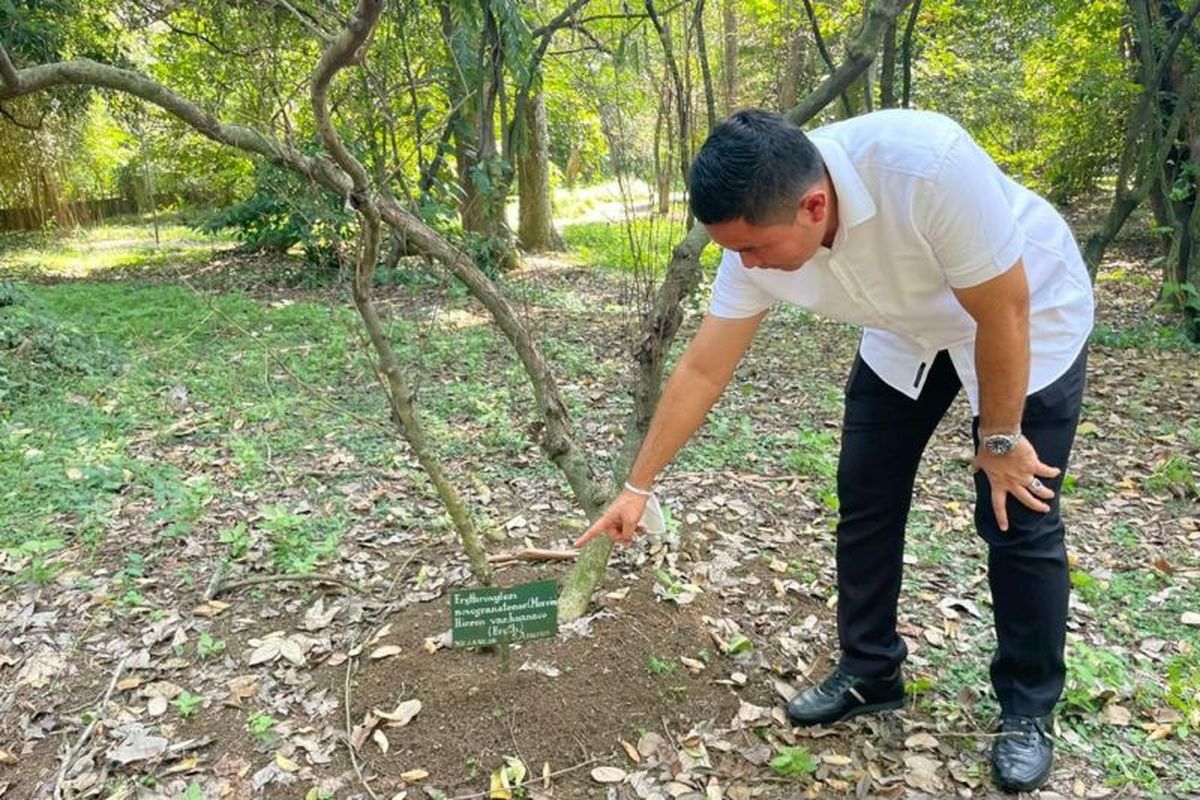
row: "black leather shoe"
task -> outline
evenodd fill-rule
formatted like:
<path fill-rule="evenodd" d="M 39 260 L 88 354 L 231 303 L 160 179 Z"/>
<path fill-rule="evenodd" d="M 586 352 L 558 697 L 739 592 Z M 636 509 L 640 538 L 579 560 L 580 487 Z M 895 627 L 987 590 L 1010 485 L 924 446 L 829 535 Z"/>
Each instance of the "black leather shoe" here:
<path fill-rule="evenodd" d="M 790 701 L 787 707 L 788 717 L 794 725 L 805 726 L 830 723 L 851 718 L 859 715 L 900 708 L 904 701 L 904 686 L 899 667 L 889 676 L 878 678 L 861 677 L 847 674 L 838 667 L 818 685 L 802 692 Z"/>
<path fill-rule="evenodd" d="M 1035 717 L 1005 716 L 1001 718 L 1000 735 L 995 741 L 992 751 L 992 770 L 993 778 L 998 787 L 1007 792 L 1029 792 L 1041 787 L 1049 777 L 1053 764 L 1053 742 L 1046 730 L 1047 720 Z"/>

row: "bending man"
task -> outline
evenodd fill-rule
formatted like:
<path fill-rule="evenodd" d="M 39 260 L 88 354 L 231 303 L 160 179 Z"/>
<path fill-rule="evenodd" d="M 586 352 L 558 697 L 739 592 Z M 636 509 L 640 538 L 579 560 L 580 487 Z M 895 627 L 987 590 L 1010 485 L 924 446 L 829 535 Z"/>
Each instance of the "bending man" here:
<path fill-rule="evenodd" d="M 1001 731 L 992 751 L 993 778 L 1006 791 L 1029 791 L 1045 783 L 1054 759 L 1048 718 L 1063 689 L 1068 568 L 1057 495 L 1080 413 L 1093 304 L 1089 275 L 1067 224 L 1045 200 L 1008 178 L 960 126 L 943 116 L 919 111 L 882 111 L 819 128 L 809 137 L 777 115 L 748 109 L 716 126 L 689 171 L 690 202 L 696 217 L 724 250 L 707 316 L 671 376 L 624 490 L 579 542 L 603 533 L 627 544 L 635 533 L 654 479 L 699 426 L 725 387 L 769 308 L 780 300 L 865 329 L 847 384 L 838 475 L 837 571 L 840 659 L 833 673 L 789 702 L 788 715 L 796 725 L 824 724 L 902 705 L 905 644 L 895 630 L 905 528 L 918 464 L 928 440 L 960 389 L 965 389 L 975 416 L 975 524 L 986 543 L 997 643 L 990 674 L 1001 711 Z"/>

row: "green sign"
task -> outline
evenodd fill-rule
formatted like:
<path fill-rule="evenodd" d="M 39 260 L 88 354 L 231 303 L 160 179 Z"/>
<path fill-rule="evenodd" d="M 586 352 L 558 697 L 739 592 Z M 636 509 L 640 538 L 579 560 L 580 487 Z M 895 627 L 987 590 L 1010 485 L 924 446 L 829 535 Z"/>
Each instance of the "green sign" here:
<path fill-rule="evenodd" d="M 468 589 L 455 592 L 451 598 L 452 622 L 452 640 L 454 646 L 481 646 L 555 636 L 557 627 L 557 586 L 554 579 L 524 584 L 507 588 Z"/>

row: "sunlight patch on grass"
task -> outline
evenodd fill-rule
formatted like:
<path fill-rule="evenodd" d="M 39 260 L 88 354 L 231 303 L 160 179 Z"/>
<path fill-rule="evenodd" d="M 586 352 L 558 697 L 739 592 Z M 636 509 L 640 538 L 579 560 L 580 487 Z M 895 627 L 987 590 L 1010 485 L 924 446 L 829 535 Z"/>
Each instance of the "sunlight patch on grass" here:
<path fill-rule="evenodd" d="M 205 261 L 217 251 L 234 245 L 229 237 L 203 235 L 186 226 L 176 224 L 160 225 L 159 243 L 155 243 L 153 227 L 144 225 L 112 224 L 53 234 L 0 234 L 0 276 L 81 278 L 113 271 L 125 271 L 183 261 Z"/>

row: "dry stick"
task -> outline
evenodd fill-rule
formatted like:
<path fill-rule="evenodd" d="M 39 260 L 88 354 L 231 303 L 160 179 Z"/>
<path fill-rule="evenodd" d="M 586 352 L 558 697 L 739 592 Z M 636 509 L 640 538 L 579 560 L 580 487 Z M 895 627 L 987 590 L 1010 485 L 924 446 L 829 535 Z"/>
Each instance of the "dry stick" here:
<path fill-rule="evenodd" d="M 582 768 L 611 756 L 597 756 L 572 766 L 543 775 L 539 775 L 535 778 L 512 785 L 511 789 L 517 789 L 532 786 L 546 778 L 553 778 Z M 491 790 L 447 798 L 450 800 L 475 800 L 488 797 Z"/>
<path fill-rule="evenodd" d="M 422 544 L 413 551 L 397 570 L 395 575 L 384 595 L 382 602 L 384 606 L 383 610 L 385 615 L 391 611 L 391 602 L 393 593 L 409 564 L 419 555 L 428 549 L 429 544 Z"/>
<path fill-rule="evenodd" d="M 562 561 L 573 560 L 578 557 L 578 551 L 560 551 L 536 549 L 528 549 L 515 553 L 501 553 L 490 556 L 489 560 L 494 562 L 503 561 Z"/>
<path fill-rule="evenodd" d="M 122 656 L 118 663 L 105 693 L 96 708 L 95 716 L 85 729 L 76 743 L 65 755 L 62 766 L 56 778 L 53 793 L 55 800 L 62 798 L 62 784 L 82 749 L 95 730 L 102 718 L 104 709 L 112 695 L 125 665 L 128 656 Z"/>
<path fill-rule="evenodd" d="M 379 800 L 379 796 L 375 792 L 364 775 L 360 766 L 352 739 L 353 731 L 351 712 L 351 678 L 356 658 L 350 657 L 347 661 L 347 666 L 344 684 L 344 694 L 346 737 L 346 742 L 354 770 L 360 782 L 374 800 Z"/>
<path fill-rule="evenodd" d="M 217 583 L 210 593 L 206 594 L 206 599 L 212 599 L 222 594 L 235 589 L 253 585 L 277 582 L 312 582 L 336 584 L 361 594 L 363 590 L 356 584 L 336 576 L 319 573 L 311 573 L 309 574 L 256 576 L 224 584 Z"/>

